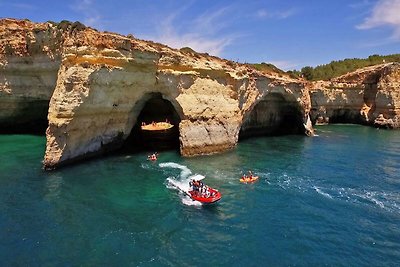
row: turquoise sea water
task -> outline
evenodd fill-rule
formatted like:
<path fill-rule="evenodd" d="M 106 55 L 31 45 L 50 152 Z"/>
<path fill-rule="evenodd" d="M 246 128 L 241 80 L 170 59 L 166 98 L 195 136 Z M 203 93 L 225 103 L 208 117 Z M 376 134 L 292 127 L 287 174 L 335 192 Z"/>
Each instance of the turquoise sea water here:
<path fill-rule="evenodd" d="M 320 126 L 317 137 L 289 136 L 257 138 L 242 141 L 235 150 L 219 155 L 183 159 L 175 152 L 162 152 L 157 163 L 146 162 L 146 154 L 116 155 L 89 161 L 50 172 L 42 171 L 41 166 L 45 142 L 45 137 L 9 135 L 0 136 L 0 266 L 289 266 L 398 266 L 400 259 L 400 132 L 378 130 L 366 127 L 350 125 Z M 183 181 L 195 173 L 206 176 L 204 182 L 220 190 L 224 196 L 217 205 L 204 207 L 189 200 L 166 180 Z M 250 185 L 239 184 L 240 173 L 251 169 L 261 177 L 257 183 Z"/>

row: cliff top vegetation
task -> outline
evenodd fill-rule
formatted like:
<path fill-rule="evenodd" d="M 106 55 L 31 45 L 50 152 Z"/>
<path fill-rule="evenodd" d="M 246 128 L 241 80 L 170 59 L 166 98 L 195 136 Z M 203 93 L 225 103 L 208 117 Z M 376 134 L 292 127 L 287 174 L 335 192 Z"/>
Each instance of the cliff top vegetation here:
<path fill-rule="evenodd" d="M 366 67 L 380 64 L 385 63 L 396 62 L 400 62 L 400 54 L 394 54 L 385 56 L 379 55 L 372 55 L 367 58 L 363 59 L 358 58 L 346 59 L 337 61 L 333 61 L 328 64 L 319 65 L 315 67 L 307 66 L 302 68 L 300 71 L 296 70 L 288 71 L 288 73 L 295 76 L 302 77 L 306 79 L 311 81 L 322 80 L 328 80 L 356 70 L 362 68 Z"/>

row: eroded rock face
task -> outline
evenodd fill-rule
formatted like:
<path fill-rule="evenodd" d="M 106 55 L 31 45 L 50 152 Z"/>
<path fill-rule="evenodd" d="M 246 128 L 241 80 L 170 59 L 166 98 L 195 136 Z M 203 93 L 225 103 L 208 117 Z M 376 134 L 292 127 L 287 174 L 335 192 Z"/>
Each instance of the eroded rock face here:
<path fill-rule="evenodd" d="M 61 43 L 57 35 L 62 34 L 49 24 L 37 24 L 27 21 L 4 19 L 0 21 L 0 132 L 34 132 L 43 131 L 47 126 L 47 121 L 46 119 L 50 98 L 54 90 L 57 78 L 57 74 L 61 61 Z"/>
<path fill-rule="evenodd" d="M 170 103 L 175 110 L 177 127 L 179 131 L 180 150 L 182 155 L 188 156 L 221 152 L 236 146 L 239 136 L 239 132 L 250 135 L 254 132 L 277 132 L 281 127 L 288 128 L 286 132 L 305 132 L 304 124 L 307 120 L 311 105 L 308 91 L 303 82 L 275 73 L 261 73 L 247 66 L 224 60 L 204 54 L 199 54 L 187 49 L 175 50 L 163 45 L 139 40 L 111 33 L 102 33 L 79 24 L 62 26 L 46 23 L 40 25 L 49 32 L 54 32 L 54 46 L 45 53 L 43 48 L 39 54 L 47 54 L 57 55 L 52 62 L 53 76 L 49 77 L 47 100 L 52 91 L 48 114 L 47 142 L 44 165 L 49 168 L 120 147 L 130 135 L 135 133 L 132 129 L 142 121 L 138 121 L 145 104 L 156 96 Z M 22 60 L 26 57 L 34 57 L 36 53 L 29 53 L 25 51 L 15 57 Z M 21 26 L 28 36 L 36 24 L 32 26 Z M 24 90 L 24 95 L 29 95 L 30 91 L 35 92 L 36 85 Z M 8 68 L 6 59 L 3 64 L 3 69 Z M 6 87 L 8 83 L 2 82 L 2 88 Z M 14 21 L 2 21 L 3 25 Z M 10 56 L 3 49 L 2 54 Z M 266 111 L 269 117 L 263 116 Z M 28 64 L 30 69 L 34 64 Z"/>
<path fill-rule="evenodd" d="M 310 91 L 312 106 L 312 110 L 310 114 L 312 120 L 317 123 L 354 123 L 372 125 L 379 127 L 390 128 L 399 128 L 400 104 L 400 63 L 389 63 L 385 64 L 363 68 L 351 73 L 341 76 L 330 81 L 322 81 L 314 82 L 311 86 Z"/>

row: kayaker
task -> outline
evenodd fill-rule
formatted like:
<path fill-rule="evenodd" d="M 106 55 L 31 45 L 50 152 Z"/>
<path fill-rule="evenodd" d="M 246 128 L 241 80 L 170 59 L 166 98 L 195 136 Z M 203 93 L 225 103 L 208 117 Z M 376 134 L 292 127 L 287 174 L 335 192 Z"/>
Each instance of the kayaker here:
<path fill-rule="evenodd" d="M 148 159 L 153 161 L 157 160 L 157 153 L 158 152 L 154 153 L 149 156 L 148 155 Z"/>

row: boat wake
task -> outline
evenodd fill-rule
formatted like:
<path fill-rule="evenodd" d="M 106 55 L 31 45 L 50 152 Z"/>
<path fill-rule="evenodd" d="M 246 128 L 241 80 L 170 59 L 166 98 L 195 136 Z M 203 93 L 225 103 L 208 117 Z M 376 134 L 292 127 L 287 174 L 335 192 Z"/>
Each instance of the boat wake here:
<path fill-rule="evenodd" d="M 328 198 L 333 199 L 333 198 L 330 194 L 325 192 L 318 187 L 317 186 L 313 186 L 313 190 L 314 188 L 317 193 L 322 195 Z"/>
<path fill-rule="evenodd" d="M 295 190 L 306 194 L 314 192 L 328 199 L 338 201 L 343 201 L 359 205 L 371 205 L 393 213 L 400 213 L 400 194 L 396 192 L 389 192 L 371 188 L 360 188 L 340 187 L 336 185 L 326 185 L 316 184 L 316 181 L 309 177 L 292 177 L 286 174 L 279 176 L 278 185 L 285 190 Z"/>
<path fill-rule="evenodd" d="M 168 173 L 171 175 L 166 180 L 166 184 L 167 188 L 172 189 L 176 189 L 181 193 L 180 196 L 183 204 L 187 205 L 196 206 L 201 206 L 203 203 L 196 201 L 192 200 L 189 196 L 189 192 L 190 188 L 189 183 L 192 179 L 201 180 L 205 178 L 205 176 L 198 174 L 193 175 L 190 169 L 186 166 L 182 165 L 172 162 L 165 163 L 161 163 L 158 165 L 162 168 L 167 168 L 175 170 L 180 170 L 179 174 L 175 176 L 170 174 L 175 174 L 173 173 Z"/>

